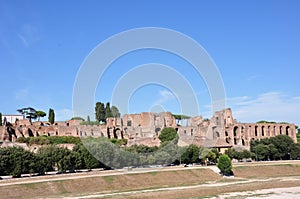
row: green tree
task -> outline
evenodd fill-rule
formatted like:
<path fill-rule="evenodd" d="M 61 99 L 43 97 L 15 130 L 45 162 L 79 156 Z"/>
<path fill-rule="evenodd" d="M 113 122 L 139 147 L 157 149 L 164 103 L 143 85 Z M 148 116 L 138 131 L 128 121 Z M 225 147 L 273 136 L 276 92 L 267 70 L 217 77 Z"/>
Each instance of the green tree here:
<path fill-rule="evenodd" d="M 118 108 L 116 106 L 112 106 L 111 109 L 111 113 L 112 117 L 119 118 L 120 118 L 121 115 Z"/>
<path fill-rule="evenodd" d="M 87 117 L 87 124 L 89 125 L 91 123 L 89 114 Z"/>
<path fill-rule="evenodd" d="M 160 139 L 161 143 L 167 142 L 168 141 L 172 141 L 173 143 L 177 143 L 179 138 L 177 133 L 175 129 L 170 127 L 166 128 L 164 128 L 161 132 L 158 138 Z"/>
<path fill-rule="evenodd" d="M 232 173 L 232 163 L 230 158 L 226 155 L 221 155 L 219 158 L 218 164 L 217 165 L 223 175 L 231 175 Z"/>
<path fill-rule="evenodd" d="M 105 108 L 105 119 L 106 119 L 110 117 L 112 117 L 112 112 L 111 111 L 110 104 L 111 103 L 107 102 Z"/>
<path fill-rule="evenodd" d="M 0 113 L 0 126 L 2 126 L 2 113 Z"/>
<path fill-rule="evenodd" d="M 293 143 L 291 146 L 291 151 L 290 156 L 291 154 L 291 159 L 299 159 L 300 157 L 300 144 L 298 143 Z"/>
<path fill-rule="evenodd" d="M 32 119 L 36 119 L 37 118 L 36 114 L 36 110 L 35 109 L 31 107 L 26 107 L 28 108 L 22 108 L 17 110 L 18 112 L 22 114 L 25 118 L 27 118 L 31 121 Z"/>
<path fill-rule="evenodd" d="M 41 117 L 45 117 L 46 115 L 46 113 L 40 110 L 39 110 L 35 112 L 35 114 L 38 119 L 39 122 Z"/>
<path fill-rule="evenodd" d="M 191 144 L 193 145 L 189 145 L 183 153 L 181 157 L 181 161 L 186 164 L 193 163 L 194 163 L 198 162 L 199 158 L 199 153 L 200 155 L 199 148 L 200 147 L 196 147 L 198 146 Z"/>
<path fill-rule="evenodd" d="M 55 115 L 54 110 L 50 108 L 49 111 L 48 118 L 48 122 L 51 122 L 49 123 L 54 124 L 55 120 Z"/>
<path fill-rule="evenodd" d="M 79 120 L 86 121 L 81 117 L 76 116 L 78 117 L 72 117 L 71 120 Z"/>
<path fill-rule="evenodd" d="M 269 149 L 268 145 L 260 144 L 258 144 L 258 145 L 254 147 L 253 152 L 256 154 L 257 160 L 263 161 L 261 160 L 268 160 L 269 156 Z"/>
<path fill-rule="evenodd" d="M 99 122 L 105 122 L 105 110 L 104 103 L 100 102 L 97 102 L 95 108 L 96 120 Z"/>

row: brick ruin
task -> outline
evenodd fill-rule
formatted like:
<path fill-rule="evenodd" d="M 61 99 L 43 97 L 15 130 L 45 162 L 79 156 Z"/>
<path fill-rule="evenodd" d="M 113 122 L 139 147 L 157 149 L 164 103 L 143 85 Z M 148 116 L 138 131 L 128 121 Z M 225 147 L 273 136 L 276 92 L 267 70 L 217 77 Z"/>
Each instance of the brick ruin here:
<path fill-rule="evenodd" d="M 84 137 L 88 136 L 97 137 L 103 137 L 121 139 L 128 139 L 128 146 L 142 144 L 150 146 L 157 146 L 161 143 L 158 137 L 163 129 L 167 127 L 172 127 L 178 132 L 179 138 L 178 145 L 183 146 L 191 144 L 202 145 L 209 147 L 215 147 L 220 150 L 232 147 L 238 147 L 248 149 L 250 148 L 250 141 L 265 138 L 273 137 L 280 134 L 289 136 L 297 143 L 295 124 L 263 123 L 239 123 L 233 118 L 231 109 L 226 109 L 221 111 L 216 112 L 210 120 L 204 119 L 200 116 L 194 117 L 180 121 L 175 119 L 170 112 L 157 113 L 145 112 L 138 114 L 126 114 L 121 118 L 108 118 L 106 124 L 100 125 L 80 125 L 81 120 L 71 120 L 64 122 L 59 122 L 52 124 L 45 122 L 31 122 L 28 120 L 20 120 L 13 124 L 9 123 L 0 127 L 0 141 L 9 141 L 13 142 L 19 137 L 42 136 L 73 136 Z"/>

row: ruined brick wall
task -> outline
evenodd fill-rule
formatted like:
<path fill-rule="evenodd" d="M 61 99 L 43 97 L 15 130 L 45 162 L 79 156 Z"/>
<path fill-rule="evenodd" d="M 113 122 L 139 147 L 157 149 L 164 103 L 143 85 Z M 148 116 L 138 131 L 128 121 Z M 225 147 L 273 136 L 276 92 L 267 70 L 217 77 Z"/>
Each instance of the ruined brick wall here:
<path fill-rule="evenodd" d="M 297 143 L 295 124 L 275 124 L 237 123 L 233 117 L 231 109 L 226 109 L 221 111 L 216 112 L 210 120 L 203 120 L 202 116 L 193 117 L 189 119 L 186 126 L 177 126 L 175 119 L 170 112 L 158 113 L 150 113 L 144 112 L 140 114 L 127 114 L 120 118 L 107 118 L 107 125 L 80 125 L 81 120 L 71 120 L 64 122 L 57 122 L 52 125 L 47 122 L 34 122 L 32 123 L 28 120 L 21 120 L 14 124 L 9 124 L 9 126 L 4 126 L 0 127 L 0 140 L 5 141 L 15 141 L 18 137 L 41 136 L 74 136 L 83 137 L 87 136 L 100 137 L 104 137 L 120 139 L 124 138 L 128 140 L 128 145 L 143 144 L 150 146 L 158 146 L 160 143 L 158 137 L 163 129 L 167 127 L 172 127 L 177 130 L 179 137 L 179 145 L 183 146 L 191 144 L 202 145 L 206 143 L 212 144 L 213 146 L 222 145 L 222 147 L 227 146 L 239 147 L 249 149 L 251 140 L 273 137 L 277 135 L 288 135 Z"/>

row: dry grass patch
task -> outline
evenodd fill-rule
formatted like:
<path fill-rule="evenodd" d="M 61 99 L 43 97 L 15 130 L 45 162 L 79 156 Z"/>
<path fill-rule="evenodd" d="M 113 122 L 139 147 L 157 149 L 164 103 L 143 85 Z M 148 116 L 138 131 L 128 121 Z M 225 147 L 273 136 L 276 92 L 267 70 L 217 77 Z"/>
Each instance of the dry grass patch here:
<path fill-rule="evenodd" d="M 6 198 L 25 198 L 50 197 L 72 195 L 79 195 L 98 192 L 99 193 L 106 193 L 114 191 L 120 191 L 135 190 L 148 189 L 160 187 L 170 187 L 191 184 L 197 184 L 204 183 L 208 181 L 221 180 L 220 176 L 207 169 L 195 169 L 193 170 L 167 171 L 136 174 L 132 174 L 108 176 L 87 178 L 58 181 L 45 182 L 32 184 L 19 185 L 15 185 L 0 187 L 0 194 L 6 196 Z"/>
<path fill-rule="evenodd" d="M 233 168 L 233 170 L 235 177 L 250 178 L 255 178 L 274 177 L 294 176 L 300 175 L 300 169 L 299 165 L 263 165 L 259 166 L 237 166 Z"/>

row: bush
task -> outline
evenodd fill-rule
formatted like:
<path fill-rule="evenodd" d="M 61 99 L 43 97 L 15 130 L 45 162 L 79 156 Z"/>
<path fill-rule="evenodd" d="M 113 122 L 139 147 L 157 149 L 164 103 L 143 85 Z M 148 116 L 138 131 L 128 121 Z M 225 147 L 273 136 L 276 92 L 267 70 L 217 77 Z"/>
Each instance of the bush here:
<path fill-rule="evenodd" d="M 218 168 L 222 171 L 220 172 L 224 175 L 231 175 L 232 173 L 232 163 L 230 158 L 226 155 L 222 155 L 219 157 Z"/>

